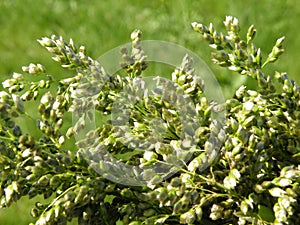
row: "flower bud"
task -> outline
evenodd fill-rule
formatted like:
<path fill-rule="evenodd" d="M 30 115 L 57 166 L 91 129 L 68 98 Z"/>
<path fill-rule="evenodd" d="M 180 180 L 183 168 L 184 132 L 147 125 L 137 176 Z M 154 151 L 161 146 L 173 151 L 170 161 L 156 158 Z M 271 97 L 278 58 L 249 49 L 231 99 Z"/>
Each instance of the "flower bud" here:
<path fill-rule="evenodd" d="M 41 38 L 43 39 L 37 40 L 42 46 L 47 47 L 54 47 L 56 46 L 55 42 L 51 39 L 46 37 Z"/>
<path fill-rule="evenodd" d="M 196 219 L 195 212 L 195 210 L 194 209 L 190 209 L 189 211 L 184 213 L 180 215 L 180 223 L 185 224 L 193 224 Z"/>
<path fill-rule="evenodd" d="M 252 40 L 253 40 L 256 34 L 256 28 L 255 30 L 254 25 L 251 25 L 248 30 L 247 35 L 247 43 L 248 43 Z"/>
<path fill-rule="evenodd" d="M 16 84 L 17 84 L 18 80 L 17 82 L 17 79 L 8 79 L 3 82 L 2 83 L 3 88 L 9 88 Z"/>
<path fill-rule="evenodd" d="M 22 132 L 21 133 L 21 128 L 17 125 L 12 128 L 13 135 L 17 137 L 21 136 Z"/>

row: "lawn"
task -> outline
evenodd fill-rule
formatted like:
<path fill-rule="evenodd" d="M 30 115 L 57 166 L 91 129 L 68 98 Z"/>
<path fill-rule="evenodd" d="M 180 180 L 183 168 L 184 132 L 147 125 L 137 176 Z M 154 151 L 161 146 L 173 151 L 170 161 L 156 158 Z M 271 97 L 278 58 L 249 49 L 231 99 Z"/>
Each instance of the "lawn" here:
<path fill-rule="evenodd" d="M 35 41 L 39 38 L 53 34 L 60 35 L 67 39 L 71 38 L 80 45 L 86 45 L 89 54 L 96 59 L 109 50 L 130 41 L 130 32 L 137 28 L 143 31 L 143 40 L 162 40 L 176 43 L 190 49 L 201 57 L 213 71 L 221 84 L 225 96 L 230 96 L 242 81 L 251 86 L 251 80 L 240 80 L 236 81 L 232 74 L 225 72 L 210 62 L 209 49 L 200 36 L 191 29 L 191 22 L 197 21 L 205 24 L 212 22 L 217 26 L 218 30 L 223 29 L 222 22 L 226 15 L 232 15 L 239 18 L 242 26 L 242 33 L 246 32 L 248 26 L 253 23 L 257 29 L 256 45 L 267 55 L 277 38 L 286 36 L 285 44 L 286 52 L 276 65 L 275 69 L 286 72 L 294 79 L 300 83 L 298 72 L 300 68 L 298 61 L 300 57 L 300 34 L 296 30 L 300 16 L 300 5 L 294 0 L 282 1 L 262 0 L 237 1 L 229 0 L 225 1 L 213 0 L 163 0 L 141 1 L 137 0 L 131 1 L 122 0 L 114 1 L 93 0 L 87 1 L 72 0 L 68 1 L 62 0 L 1 0 L 0 5 L 0 67 L 1 81 L 10 76 L 14 71 L 21 72 L 21 67 L 30 63 L 40 63 L 46 66 L 48 72 L 56 77 L 71 76 L 59 68 L 54 62 L 50 60 L 51 56 Z M 29 214 L 31 201 L 23 199 L 8 209 L 0 209 L 0 225 L 28 224 L 32 219 Z"/>

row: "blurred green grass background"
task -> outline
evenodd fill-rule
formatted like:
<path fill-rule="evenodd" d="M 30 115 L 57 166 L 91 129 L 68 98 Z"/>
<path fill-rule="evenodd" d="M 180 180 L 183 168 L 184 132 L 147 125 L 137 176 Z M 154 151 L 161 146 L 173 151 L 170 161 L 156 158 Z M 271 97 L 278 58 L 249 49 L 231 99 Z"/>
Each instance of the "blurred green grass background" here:
<path fill-rule="evenodd" d="M 285 35 L 286 39 L 284 44 L 286 52 L 276 64 L 268 66 L 267 71 L 285 71 L 294 79 L 300 83 L 298 72 L 300 68 L 298 61 L 300 57 L 300 34 L 297 29 L 300 19 L 300 5 L 294 0 L 278 1 L 270 0 L 228 1 L 212 0 L 153 0 L 149 1 L 133 0 L 120 0 L 116 1 L 92 0 L 87 1 L 79 0 L 0 0 L 0 66 L 1 82 L 10 76 L 14 72 L 21 72 L 21 67 L 30 63 L 40 63 L 46 66 L 48 73 L 57 78 L 69 76 L 69 73 L 63 70 L 51 60 L 51 56 L 35 40 L 53 34 L 60 35 L 67 39 L 71 38 L 79 45 L 85 45 L 90 56 L 97 58 L 107 51 L 120 45 L 129 42 L 131 32 L 137 28 L 143 30 L 143 40 L 163 40 L 177 43 L 193 51 L 201 57 L 213 71 L 222 86 L 225 96 L 233 95 L 235 89 L 243 82 L 251 86 L 251 81 L 241 79 L 233 74 L 212 64 L 210 60 L 210 50 L 206 43 L 191 28 L 191 22 L 197 21 L 206 24 L 213 22 L 216 28 L 224 31 L 223 22 L 226 15 L 232 15 L 239 18 L 243 33 L 245 33 L 249 25 L 254 24 L 257 30 L 256 46 L 261 47 L 265 57 L 269 52 L 278 37 Z M 29 216 L 30 206 L 37 199 L 29 200 L 25 198 L 8 209 L 0 209 L 0 225 L 24 225 L 34 220 Z"/>

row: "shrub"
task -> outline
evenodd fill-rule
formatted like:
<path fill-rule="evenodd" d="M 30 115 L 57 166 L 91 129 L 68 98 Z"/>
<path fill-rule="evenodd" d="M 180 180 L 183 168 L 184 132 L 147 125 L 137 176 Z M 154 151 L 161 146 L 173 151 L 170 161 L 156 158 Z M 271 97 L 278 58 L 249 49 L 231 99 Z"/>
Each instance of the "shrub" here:
<path fill-rule="evenodd" d="M 254 26 L 250 26 L 245 39 L 241 38 L 238 19 L 228 16 L 225 21 L 226 34 L 217 32 L 211 23 L 208 27 L 198 23 L 192 23 L 193 29 L 201 34 L 214 50 L 212 54 L 213 62 L 243 76 L 251 76 L 257 83 L 257 90 L 249 90 L 243 85 L 223 105 L 208 101 L 204 94 L 204 82 L 196 76 L 192 67 L 192 58 L 185 56 L 181 64 L 172 74 L 173 87 L 180 95 L 167 95 L 168 83 L 162 78 L 153 79 L 160 88 L 152 90 L 155 95 L 140 98 L 138 85 L 143 85 L 141 77 L 147 66 L 146 55 L 140 45 L 141 32 L 137 30 L 132 33 L 132 53 L 122 48 L 124 75 L 106 73 L 100 63 L 88 56 L 84 47 L 77 47 L 71 39 L 68 43 L 61 37 L 53 36 L 43 38 L 38 42 L 54 55 L 53 59 L 63 67 L 74 72 L 75 76 L 56 81 L 54 77 L 46 73 L 46 69 L 40 63 L 22 67 L 24 74 L 14 73 L 12 77 L 2 83 L 5 90 L 0 92 L 1 125 L 0 130 L 0 185 L 1 207 L 7 207 L 24 196 L 43 195 L 45 199 L 50 199 L 49 203 L 36 202 L 30 214 L 37 219 L 35 224 L 66 224 L 74 218 L 78 218 L 78 224 L 276 224 L 298 224 L 300 213 L 299 207 L 300 145 L 299 141 L 300 129 L 300 88 L 284 73 L 276 72 L 270 75 L 264 73 L 264 67 L 271 62 L 275 62 L 283 51 L 282 44 L 284 38 L 279 38 L 264 61 L 260 49 L 252 43 L 256 32 Z M 119 173 L 122 169 L 110 164 L 111 156 L 123 163 L 141 168 L 158 165 L 169 165 L 169 169 L 175 167 L 176 171 L 162 181 L 159 176 L 144 185 L 129 186 L 114 181 L 113 172 Z M 124 121 L 123 114 L 113 114 L 114 100 L 121 96 L 124 88 L 137 99 L 133 108 L 122 108 L 130 120 L 127 128 L 134 135 L 126 136 L 117 121 Z M 183 103 L 179 96 L 191 99 L 195 107 L 195 116 L 186 114 L 186 118 L 198 125 L 182 124 L 179 114 L 170 102 Z M 150 121 L 158 116 L 167 134 L 162 140 L 152 134 Z M 35 120 L 39 132 L 24 133 L 25 125 Z M 92 106 L 103 120 L 96 127 L 90 127 L 96 115 L 88 109 Z M 184 149 L 188 160 L 175 157 L 178 150 Z M 143 143 L 148 151 L 139 151 L 139 140 L 149 140 Z M 226 118 L 214 119 L 213 115 L 223 111 Z M 30 108 L 37 106 L 38 115 L 30 114 Z M 99 174 L 99 170 L 110 170 L 113 174 Z M 70 111 L 76 120 L 70 126 Z M 137 175 L 146 180 L 147 173 Z M 30 76 L 39 76 L 36 82 Z M 20 118 L 27 118 L 25 124 Z M 194 146 L 192 140 L 198 140 Z M 192 131 L 184 130 L 184 126 Z"/>

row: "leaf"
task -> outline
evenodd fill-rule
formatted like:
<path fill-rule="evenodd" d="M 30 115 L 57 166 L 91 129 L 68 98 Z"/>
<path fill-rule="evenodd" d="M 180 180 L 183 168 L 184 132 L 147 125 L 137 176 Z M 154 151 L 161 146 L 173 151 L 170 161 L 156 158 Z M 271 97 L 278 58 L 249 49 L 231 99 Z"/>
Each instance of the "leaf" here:
<path fill-rule="evenodd" d="M 273 222 L 275 218 L 273 210 L 267 207 L 262 205 L 258 205 L 258 216 L 263 220 L 267 222 Z"/>
<path fill-rule="evenodd" d="M 116 196 L 112 195 L 106 195 L 104 199 L 104 202 L 106 202 L 110 204 L 112 204 L 113 201 Z"/>

